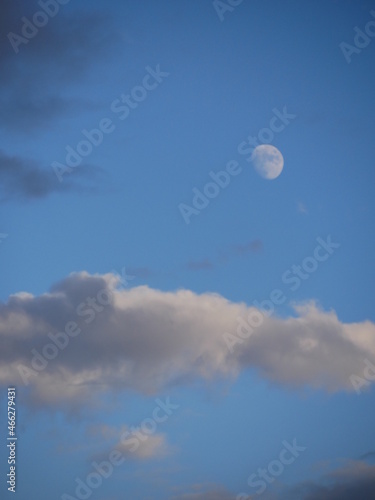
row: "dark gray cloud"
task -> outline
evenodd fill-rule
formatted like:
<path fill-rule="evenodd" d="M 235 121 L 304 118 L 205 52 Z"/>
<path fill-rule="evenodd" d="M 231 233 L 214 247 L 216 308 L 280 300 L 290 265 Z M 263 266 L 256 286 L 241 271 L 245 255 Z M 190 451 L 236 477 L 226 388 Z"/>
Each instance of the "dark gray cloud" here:
<path fill-rule="evenodd" d="M 263 250 L 263 244 L 262 240 L 258 239 L 256 239 L 244 244 L 234 245 L 233 249 L 236 254 L 241 256 L 245 256 L 249 254 L 261 253 Z"/>
<path fill-rule="evenodd" d="M 9 156 L 0 150 L 0 202 L 5 202 L 13 200 L 32 200 L 44 198 L 53 193 L 72 192 L 91 192 L 96 191 L 95 187 L 98 176 L 102 176 L 103 172 L 99 167 L 91 166 L 81 166 L 75 171 L 65 177 L 63 183 L 59 182 L 52 168 L 46 169 L 41 168 L 36 162 L 16 156 Z"/>
<path fill-rule="evenodd" d="M 346 465 L 331 472 L 322 477 L 319 481 L 311 482 L 306 481 L 293 487 L 288 487 L 279 485 L 278 491 L 265 491 L 260 497 L 266 500 L 374 500 L 375 496 L 375 466 L 367 464 L 361 461 L 350 461 Z M 248 493 L 234 494 L 219 486 L 212 486 L 208 488 L 198 484 L 193 488 L 191 488 L 192 492 L 178 495 L 172 498 L 176 500 L 254 500 L 260 496 Z"/>
<path fill-rule="evenodd" d="M 110 57 L 118 39 L 110 17 L 106 14 L 95 10 L 71 12 L 69 4 L 65 6 L 61 5 L 58 14 L 50 19 L 28 43 L 19 45 L 19 53 L 15 52 L 8 38 L 10 32 L 22 36 L 23 16 L 29 19 L 42 8 L 35 2 L 5 0 L 2 10 L 0 25 L 0 127 L 33 132 L 39 127 L 44 127 L 56 117 L 74 116 L 85 110 L 96 109 L 100 104 L 88 99 L 76 100 L 68 89 L 75 83 L 79 83 L 92 64 Z"/>
<path fill-rule="evenodd" d="M 214 491 L 209 491 L 183 494 L 183 495 L 173 497 L 173 500 L 236 500 L 236 496 L 233 494 L 224 490 L 212 490 Z"/>
<path fill-rule="evenodd" d="M 130 276 L 138 277 L 139 278 L 144 279 L 148 278 L 153 275 L 153 270 L 148 267 L 130 267 L 126 269 Z"/>

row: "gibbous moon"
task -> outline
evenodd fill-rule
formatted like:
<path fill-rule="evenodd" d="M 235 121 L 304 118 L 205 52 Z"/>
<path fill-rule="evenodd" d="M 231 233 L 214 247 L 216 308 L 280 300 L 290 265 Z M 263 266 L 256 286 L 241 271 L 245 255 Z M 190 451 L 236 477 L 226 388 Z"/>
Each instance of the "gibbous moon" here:
<path fill-rule="evenodd" d="M 253 152 L 251 158 L 255 169 L 260 176 L 266 179 L 271 180 L 277 178 L 281 173 L 283 169 L 284 164 L 284 160 L 282 155 L 280 151 L 275 147 L 271 145 L 267 144 L 263 144 L 256 147 Z"/>

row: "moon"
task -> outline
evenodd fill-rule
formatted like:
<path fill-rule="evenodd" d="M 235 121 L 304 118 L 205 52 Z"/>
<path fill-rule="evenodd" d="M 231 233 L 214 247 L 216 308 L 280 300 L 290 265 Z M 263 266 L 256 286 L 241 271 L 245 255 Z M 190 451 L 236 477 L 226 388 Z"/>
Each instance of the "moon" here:
<path fill-rule="evenodd" d="M 281 173 L 283 169 L 284 163 L 284 159 L 280 151 L 275 147 L 271 145 L 267 144 L 263 144 L 256 147 L 253 152 L 251 158 L 255 169 L 258 174 L 265 179 L 272 180 L 278 177 Z"/>

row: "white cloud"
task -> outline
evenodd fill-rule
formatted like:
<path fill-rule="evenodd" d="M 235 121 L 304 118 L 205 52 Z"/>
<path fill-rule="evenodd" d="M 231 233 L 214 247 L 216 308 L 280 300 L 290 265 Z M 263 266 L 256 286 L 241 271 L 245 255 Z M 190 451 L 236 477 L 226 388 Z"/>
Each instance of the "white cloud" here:
<path fill-rule="evenodd" d="M 285 492 L 276 498 L 280 500 L 350 500 L 354 499 L 371 500 L 375 498 L 375 466 L 362 461 L 347 460 L 342 466 L 326 474 L 317 481 L 304 481 L 291 488 L 285 488 Z"/>
<path fill-rule="evenodd" d="M 147 395 L 165 389 L 170 383 L 188 383 L 198 377 L 207 380 L 220 376 L 233 377 L 246 368 L 254 368 L 266 379 L 295 387 L 307 385 L 332 391 L 341 390 L 354 390 L 350 380 L 352 374 L 362 374 L 364 358 L 375 359 L 375 325 L 369 321 L 347 324 L 341 322 L 333 311 L 325 312 L 317 308 L 313 303 L 296 306 L 297 317 L 283 319 L 275 317 L 265 318 L 261 325 L 231 353 L 223 339 L 223 332 L 236 333 L 238 316 L 245 318 L 251 309 L 243 303 L 232 303 L 219 295 L 208 293 L 199 295 L 187 290 L 164 292 L 143 286 L 130 289 L 117 290 L 118 277 L 111 275 L 92 275 L 84 272 L 73 274 L 52 288 L 50 292 L 37 297 L 26 294 L 12 295 L 6 304 L 0 304 L 0 327 L 1 357 L 0 382 L 5 385 L 21 385 L 20 364 L 31 369 L 32 349 L 42 354 L 44 346 L 53 343 L 48 335 L 63 331 L 75 321 L 80 333 L 71 338 L 66 335 L 68 343 L 55 357 L 47 362 L 46 367 L 30 376 L 29 394 L 31 404 L 44 406 L 76 409 L 95 400 L 92 396 L 107 391 L 135 390 Z M 109 305 L 99 305 L 98 296 Z"/>

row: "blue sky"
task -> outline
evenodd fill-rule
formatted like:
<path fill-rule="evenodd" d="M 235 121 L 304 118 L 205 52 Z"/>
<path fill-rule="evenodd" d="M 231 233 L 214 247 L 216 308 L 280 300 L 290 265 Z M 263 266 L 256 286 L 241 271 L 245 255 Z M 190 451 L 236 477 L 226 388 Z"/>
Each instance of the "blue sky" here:
<path fill-rule="evenodd" d="M 79 499 L 77 477 L 86 483 L 94 462 L 108 461 L 111 451 L 117 450 L 123 461 L 88 494 L 98 500 L 140 499 L 211 500 L 270 499 L 294 498 L 303 500 L 373 498 L 375 489 L 373 405 L 375 370 L 374 258 L 374 97 L 375 5 L 373 1 L 179 1 L 105 2 L 101 0 L 47 4 L 54 15 L 36 16 L 44 2 L 5 0 L 1 18 L 0 147 L 0 313 L 2 425 L 5 444 L 7 387 L 17 387 L 17 499 Z M 283 158 L 283 170 L 273 181 L 262 178 L 253 167 L 251 137 L 271 150 L 277 147 Z M 265 492 L 247 483 L 249 477 L 277 460 L 283 470 L 266 482 Z M 228 182 L 198 210 L 193 201 L 197 191 L 204 194 L 215 173 Z M 31 360 L 59 334 L 66 347 L 52 347 L 54 358 L 37 371 Z M 280 463 L 280 452 L 295 439 L 304 450 L 289 464 Z M 8 452 L 4 443 L 1 453 L 2 491 L 7 495 Z M 169 399 L 174 407 L 162 422 L 154 419 L 155 408 Z M 247 328 L 247 339 L 238 336 L 239 321 L 248 322 L 249 315 L 259 318 L 259 326 Z M 92 151 L 71 167 L 66 152 L 87 147 Z M 25 19 L 44 24 L 25 39 Z M 80 146 L 87 134 L 99 137 L 98 145 Z M 261 309 L 277 295 L 270 317 Z M 134 438 L 134 429 L 146 421 L 141 436 Z M 181 206 L 192 208 L 191 215 L 183 217 Z M 355 387 L 353 375 L 360 377 L 364 385 Z M 134 451 L 128 437 L 139 440 Z"/>

